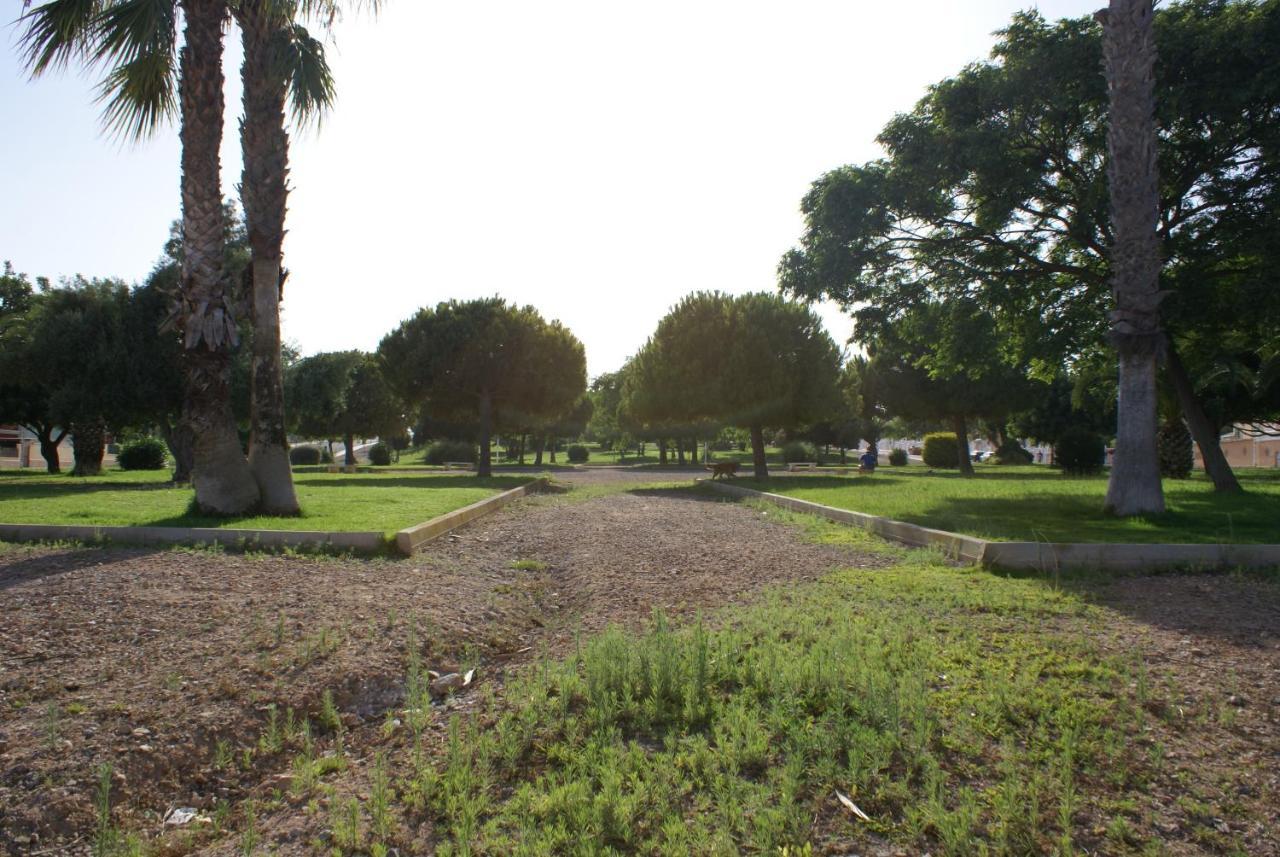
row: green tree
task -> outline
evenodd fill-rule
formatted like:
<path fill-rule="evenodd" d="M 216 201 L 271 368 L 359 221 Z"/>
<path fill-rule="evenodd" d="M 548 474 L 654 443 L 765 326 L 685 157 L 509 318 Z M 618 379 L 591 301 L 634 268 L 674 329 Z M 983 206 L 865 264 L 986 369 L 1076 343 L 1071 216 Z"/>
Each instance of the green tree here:
<path fill-rule="evenodd" d="M 384 338 L 378 348 L 388 379 L 403 402 L 426 407 L 433 418 L 478 424 L 480 447 L 479 476 L 491 476 L 491 437 L 496 430 L 525 428 L 531 420 L 554 420 L 569 412 L 586 389 L 585 356 L 581 343 L 560 322 L 546 322 L 532 306 L 516 307 L 497 297 L 464 302 L 452 301 L 421 310 Z"/>
<path fill-rule="evenodd" d="M 864 313 L 897 312 L 928 294 L 970 296 L 1003 318 L 1006 347 L 1020 352 L 1040 377 L 1051 377 L 1063 363 L 1107 348 L 1111 232 L 1106 171 L 1107 90 L 1101 74 L 1102 32 L 1091 17 L 1047 23 L 1035 13 L 1020 13 L 1000 35 L 990 62 L 977 63 L 932 87 L 915 109 L 890 121 L 879 138 L 888 157 L 867 164 L 840 168 L 818 179 L 803 203 L 807 226 L 800 244 L 780 265 L 780 281 L 789 292 L 806 297 L 831 296 Z M 1197 395 L 1225 345 L 1248 363 L 1280 318 L 1280 290 L 1274 289 L 1274 231 L 1280 134 L 1275 108 L 1280 92 L 1280 3 L 1189 0 L 1163 7 L 1153 19 L 1161 51 L 1155 74 L 1160 193 L 1158 230 L 1165 257 L 1161 287 L 1170 294 L 1160 307 L 1172 352 L 1185 360 L 1165 360 L 1166 373 L 1175 374 L 1185 365 L 1181 404 L 1218 490 L 1239 488 L 1217 445 L 1218 433 Z"/>
<path fill-rule="evenodd" d="M 69 429 L 74 443 L 74 476 L 93 476 L 101 472 L 107 430 L 128 425 L 140 403 L 128 379 L 124 323 L 129 297 L 128 286 L 117 280 L 88 280 L 77 277 L 63 285 L 34 295 L 22 325 L 5 337 L 0 366 L 8 380 L 3 405 L 39 437 L 49 472 L 59 472 L 56 445 Z"/>
<path fill-rule="evenodd" d="M 805 306 L 774 295 L 755 293 L 734 297 L 717 292 L 699 292 L 686 297 L 659 323 L 657 330 L 634 360 L 636 377 L 628 397 L 638 415 L 657 422 L 691 424 L 709 420 L 750 430 L 756 478 L 768 477 L 764 445 L 764 428 L 792 428 L 818 421 L 837 409 L 839 352 L 815 314 Z"/>

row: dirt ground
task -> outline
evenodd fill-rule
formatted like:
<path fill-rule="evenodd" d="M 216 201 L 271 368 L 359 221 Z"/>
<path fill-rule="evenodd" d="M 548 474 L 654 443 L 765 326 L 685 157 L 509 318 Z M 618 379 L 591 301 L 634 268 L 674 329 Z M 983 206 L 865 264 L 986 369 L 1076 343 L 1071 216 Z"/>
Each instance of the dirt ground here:
<path fill-rule="evenodd" d="M 367 758 L 387 713 L 402 703 L 406 653 L 413 640 L 427 666 L 441 673 L 477 667 L 477 687 L 500 687 L 503 671 L 539 656 L 567 651 L 576 632 L 643 623 L 656 608 L 678 617 L 749 599 L 762 588 L 818 578 L 834 567 L 879 567 L 891 561 L 881 554 L 818 545 L 753 508 L 640 485 L 689 478 L 689 471 L 590 470 L 556 474 L 582 490 L 531 497 L 439 540 L 411 559 L 346 559 L 150 549 L 0 547 L 0 848 L 11 854 L 87 854 L 94 826 L 94 792 L 99 765 L 111 764 L 113 818 L 125 828 L 159 833 L 175 806 L 211 813 L 216 804 L 267 794 L 287 777 L 288 758 L 260 749 L 248 765 L 233 760 L 258 745 L 271 717 L 316 717 L 328 690 L 349 731 L 353 758 Z M 1170 802 L 1177 801 L 1178 767 L 1208 767 L 1251 806 L 1280 790 L 1280 588 L 1232 577 L 1129 578 L 1097 590 L 1096 597 L 1115 613 L 1107 627 L 1108 645 L 1140 652 L 1156 675 L 1174 678 L 1196 701 L 1231 708 L 1234 725 L 1225 744 L 1196 743 L 1193 729 L 1171 751 Z M 266 822 L 281 853 L 306 853 L 305 822 L 282 817 Z M 1270 823 L 1247 834 L 1259 854 L 1280 854 L 1275 811 Z M 233 844 L 209 843 L 207 853 L 233 853 Z M 611 485 L 639 489 L 606 493 Z"/>

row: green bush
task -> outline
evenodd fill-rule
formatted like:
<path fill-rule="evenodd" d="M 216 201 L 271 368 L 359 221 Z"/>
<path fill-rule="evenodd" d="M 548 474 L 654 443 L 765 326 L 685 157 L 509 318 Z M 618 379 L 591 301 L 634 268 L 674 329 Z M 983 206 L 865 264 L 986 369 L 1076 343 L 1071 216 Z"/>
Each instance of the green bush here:
<path fill-rule="evenodd" d="M 1030 464 L 1033 459 L 1033 455 L 1015 440 L 1009 439 L 1004 442 L 995 453 L 994 458 L 997 463 L 1003 465 L 1023 465 Z"/>
<path fill-rule="evenodd" d="M 309 446 L 295 446 L 290 449 L 289 458 L 292 465 L 318 465 L 321 461 L 321 449 Z"/>
<path fill-rule="evenodd" d="M 383 442 L 379 442 L 372 446 L 368 451 L 368 456 L 371 464 L 377 466 L 388 466 L 391 462 L 391 451 L 389 446 Z"/>
<path fill-rule="evenodd" d="M 923 454 L 924 463 L 929 467 L 940 468 L 959 468 L 959 446 L 956 434 L 948 432 L 927 434 L 924 439 Z"/>
<path fill-rule="evenodd" d="M 167 452 L 166 446 L 161 440 L 154 438 L 142 438 L 125 445 L 118 454 L 117 461 L 120 468 L 126 470 L 159 470 L 165 467 Z"/>
<path fill-rule="evenodd" d="M 320 464 L 330 464 L 334 462 L 333 456 L 327 446 L 320 449 Z"/>
<path fill-rule="evenodd" d="M 427 449 L 425 455 L 425 463 L 432 465 L 440 465 L 446 462 L 468 462 L 474 464 L 478 461 L 477 449 L 474 444 L 468 441 L 456 440 L 442 440 L 432 443 Z"/>
<path fill-rule="evenodd" d="M 1085 475 L 1101 472 L 1105 462 L 1105 445 L 1103 439 L 1095 433 L 1083 428 L 1070 428 L 1062 434 L 1055 445 L 1054 461 L 1066 474 L 1077 475 Z"/>
<path fill-rule="evenodd" d="M 786 463 L 801 462 L 819 462 L 819 456 L 815 447 L 811 444 L 799 441 L 791 441 L 784 444 L 781 449 L 782 460 Z"/>
<path fill-rule="evenodd" d="M 589 457 L 589 452 L 586 446 L 581 444 L 572 444 L 567 447 L 566 452 L 568 459 L 571 463 L 584 463 L 588 461 Z"/>
<path fill-rule="evenodd" d="M 895 466 L 904 466 L 908 464 L 908 455 L 906 451 L 898 448 L 893 448 L 888 455 L 888 464 Z"/>
<path fill-rule="evenodd" d="M 1193 440 L 1182 418 L 1174 418 L 1161 425 L 1157 438 L 1161 475 L 1166 478 L 1185 479 L 1190 477 L 1194 464 Z"/>

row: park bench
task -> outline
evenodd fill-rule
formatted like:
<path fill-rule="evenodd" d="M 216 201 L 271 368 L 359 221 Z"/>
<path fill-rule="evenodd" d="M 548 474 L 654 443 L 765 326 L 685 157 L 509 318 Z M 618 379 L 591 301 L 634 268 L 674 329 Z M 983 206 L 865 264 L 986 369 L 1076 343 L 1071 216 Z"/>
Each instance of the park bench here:
<path fill-rule="evenodd" d="M 814 470 L 818 467 L 817 462 L 792 462 L 787 465 L 788 472 L 793 472 L 803 470 Z"/>

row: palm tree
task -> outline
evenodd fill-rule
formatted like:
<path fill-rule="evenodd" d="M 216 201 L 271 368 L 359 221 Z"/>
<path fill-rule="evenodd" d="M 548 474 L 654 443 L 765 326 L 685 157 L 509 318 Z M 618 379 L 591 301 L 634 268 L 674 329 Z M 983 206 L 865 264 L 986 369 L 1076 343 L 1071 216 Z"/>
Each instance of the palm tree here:
<path fill-rule="evenodd" d="M 1104 30 L 1104 61 L 1109 93 L 1108 161 L 1113 239 L 1110 254 L 1112 289 L 1115 301 L 1110 334 L 1119 354 L 1119 390 L 1117 437 L 1105 508 L 1115 515 L 1132 516 L 1163 513 L 1164 507 L 1157 446 L 1157 363 L 1165 345 L 1159 318 L 1159 275 L 1161 264 L 1157 225 L 1159 197 L 1154 109 L 1154 68 L 1156 56 L 1152 0 L 1110 0 L 1109 9 L 1097 13 Z"/>
<path fill-rule="evenodd" d="M 234 291 L 225 274 L 223 250 L 225 228 L 220 177 L 220 148 L 224 117 L 222 60 L 223 28 L 228 16 L 227 0 L 51 0 L 24 12 L 22 44 L 33 77 L 65 65 L 73 58 L 108 67 L 100 91 L 107 127 L 133 139 L 148 135 L 177 112 L 180 120 L 183 257 L 179 301 L 174 320 L 182 336 L 186 394 L 184 417 L 194 436 L 193 480 L 198 508 L 210 514 L 242 514 L 258 504 L 260 493 L 240 446 L 230 402 L 230 359 L 238 340 Z M 182 47 L 178 49 L 177 24 L 179 11 L 185 21 Z"/>
<path fill-rule="evenodd" d="M 241 191 L 251 248 L 253 343 L 251 420 L 249 464 L 261 492 L 264 512 L 294 515 L 299 509 L 292 481 L 284 412 L 279 311 L 284 282 L 282 251 L 286 208 L 289 139 L 286 127 L 286 101 L 291 99 L 293 117 L 304 122 L 332 104 L 334 88 L 322 45 L 293 20 L 298 11 L 296 3 L 267 0 L 241 0 L 233 5 L 235 19 L 241 28 L 244 57 L 242 72 L 244 114 L 241 126 L 243 169 Z"/>

